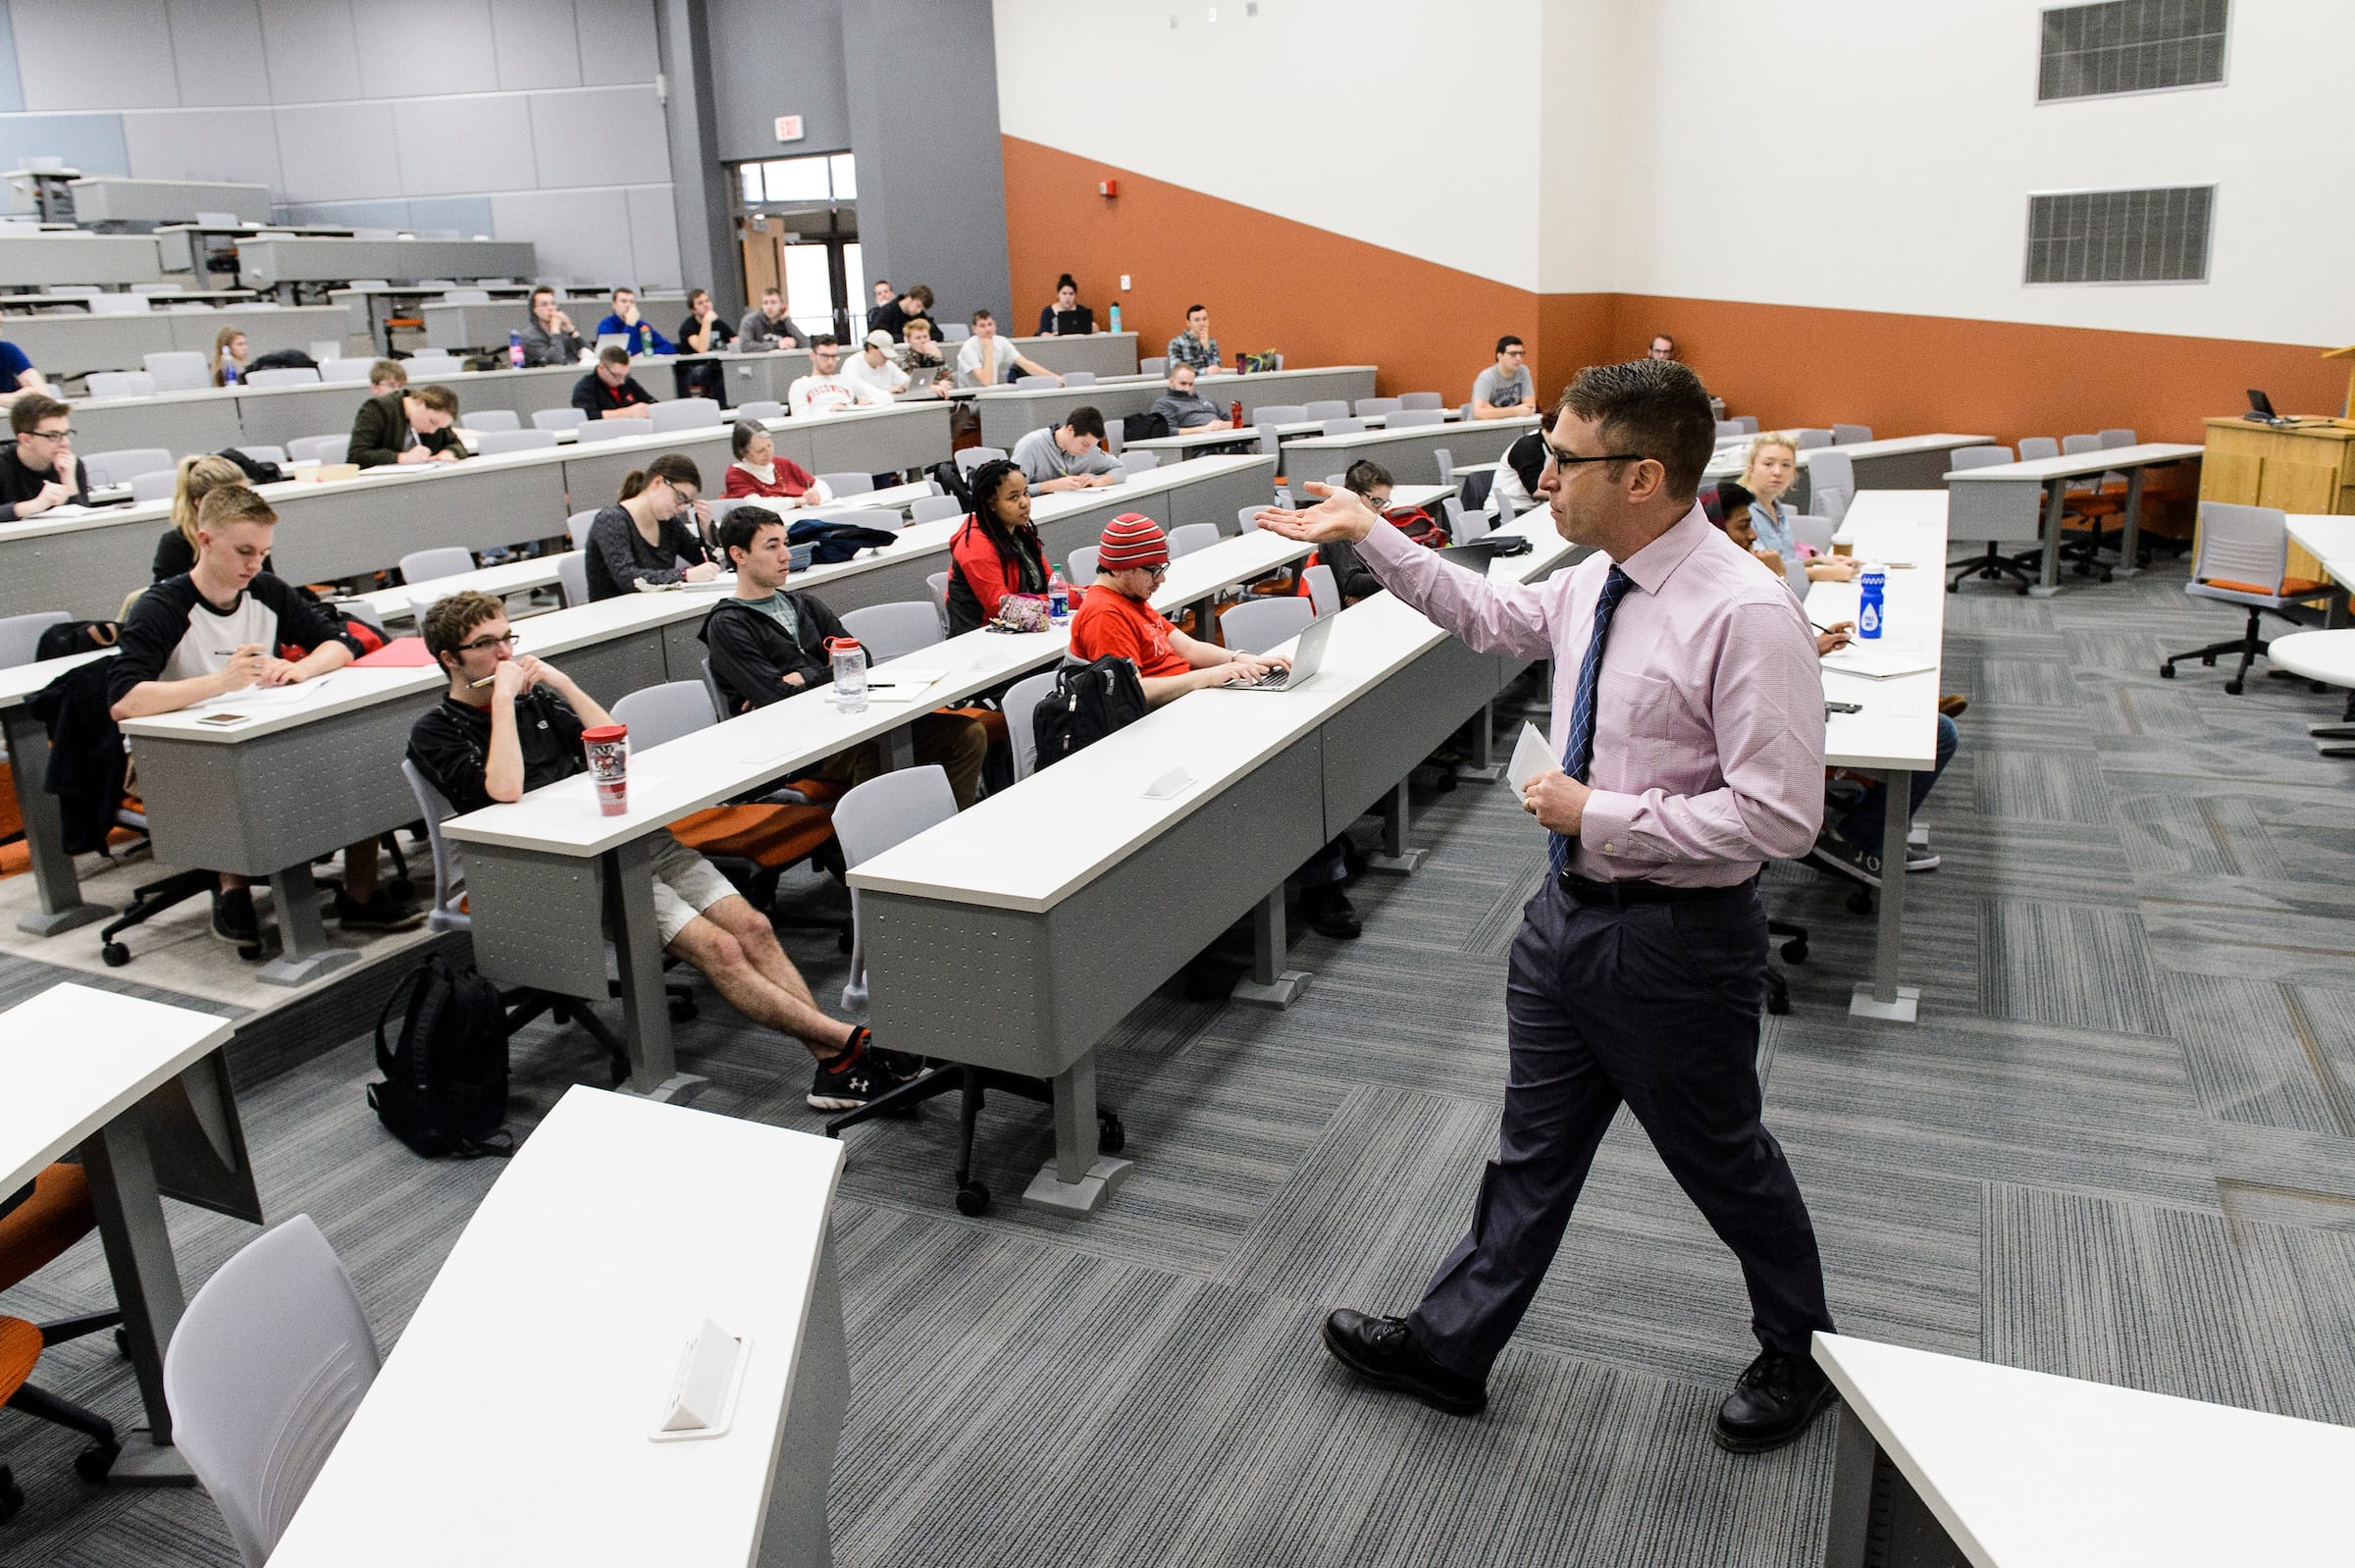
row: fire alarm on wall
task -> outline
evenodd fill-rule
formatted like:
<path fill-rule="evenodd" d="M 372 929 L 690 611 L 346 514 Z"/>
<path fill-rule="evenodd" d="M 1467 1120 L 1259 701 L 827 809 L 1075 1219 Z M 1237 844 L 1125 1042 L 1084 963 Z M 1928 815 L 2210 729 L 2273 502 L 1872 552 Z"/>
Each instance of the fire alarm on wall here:
<path fill-rule="evenodd" d="M 1117 198 L 1118 192 L 1118 180 L 1107 180 L 1099 183 L 1099 194 L 1108 198 Z"/>

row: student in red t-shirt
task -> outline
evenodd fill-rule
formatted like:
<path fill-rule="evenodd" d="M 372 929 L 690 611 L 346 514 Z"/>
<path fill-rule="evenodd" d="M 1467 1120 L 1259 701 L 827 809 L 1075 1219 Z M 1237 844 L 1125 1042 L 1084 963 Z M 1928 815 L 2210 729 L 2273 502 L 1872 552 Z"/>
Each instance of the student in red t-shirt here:
<path fill-rule="evenodd" d="M 1001 601 L 1009 594 L 1043 596 L 1049 592 L 1053 573 L 1030 516 L 1031 498 L 1027 480 L 1020 466 L 1007 459 L 994 459 L 979 466 L 969 480 L 975 507 L 951 541 L 952 565 L 946 597 L 951 637 L 974 630 L 998 614 Z"/>
<path fill-rule="evenodd" d="M 1096 577 L 1072 624 L 1070 657 L 1084 663 L 1115 654 L 1135 664 L 1148 706 L 1157 706 L 1190 691 L 1256 679 L 1289 661 L 1230 651 L 1180 633 L 1148 601 L 1167 573 L 1170 557 L 1164 530 L 1142 514 L 1124 513 L 1107 525 L 1101 538 Z"/>

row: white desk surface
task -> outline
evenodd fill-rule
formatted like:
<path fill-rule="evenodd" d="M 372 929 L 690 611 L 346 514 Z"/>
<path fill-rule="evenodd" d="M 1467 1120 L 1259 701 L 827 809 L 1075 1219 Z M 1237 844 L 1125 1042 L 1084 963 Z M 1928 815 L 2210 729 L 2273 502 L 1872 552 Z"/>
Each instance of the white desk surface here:
<path fill-rule="evenodd" d="M 1430 507 L 1459 494 L 1459 487 L 1451 484 L 1432 484 L 1428 485 L 1393 485 L 1391 493 L 1391 510 Z"/>
<path fill-rule="evenodd" d="M 2275 665 L 2291 673 L 2340 687 L 2355 687 L 2355 628 L 2299 631 L 2273 639 L 2267 655 Z"/>
<path fill-rule="evenodd" d="M 1992 444 L 1994 437 L 1946 433 L 1932 433 L 1923 435 L 1878 439 L 1866 442 L 1800 449 L 1797 454 L 1798 465 L 1806 467 L 1814 454 L 1827 451 L 1848 455 L 1852 460 L 1948 450 Z M 1706 472 L 1713 477 L 1730 472 L 1738 473 L 1755 435 L 1720 438 Z"/>
<path fill-rule="evenodd" d="M 153 1090 L 227 1041 L 235 1027 L 227 1018 L 62 982 L 0 1014 L 0 1079 L 8 1088 L 0 1097 L 0 1196 L 10 1193 Z"/>
<path fill-rule="evenodd" d="M 37 661 L 0 669 L 0 707 L 12 706 L 42 690 L 59 675 L 79 665 L 99 658 L 112 656 L 114 649 L 104 649 L 54 659 Z"/>
<path fill-rule="evenodd" d="M 1943 476 L 1950 483 L 1972 483 L 2045 481 L 2180 460 L 2201 455 L 2205 449 L 2201 444 L 2147 443 L 2105 450 L 1952 471 Z"/>
<path fill-rule="evenodd" d="M 1426 425 L 1397 430 L 1374 429 L 1332 437 L 1314 436 L 1282 442 L 1284 452 L 1299 451 L 1305 453 L 1380 444 L 1446 432 L 1450 427 Z M 1543 422 L 1539 416 L 1518 416 L 1513 418 L 1481 421 L 1464 428 L 1519 430 L 1536 430 Z M 1464 474 L 1484 465 L 1458 465 L 1456 472 Z"/>
<path fill-rule="evenodd" d="M 575 1085 L 531 1134 L 476 1210 L 271 1556 L 273 1568 L 528 1564 L 585 1568 L 737 1568 L 755 1561 L 845 1147 L 835 1140 Z M 752 1342 L 730 1431 L 704 1440 L 653 1442 L 684 1344 L 706 1318 Z M 386 1478 L 398 1476 L 405 1502 L 386 1506 Z"/>
<path fill-rule="evenodd" d="M 2355 584 L 2355 515 L 2290 514 L 2286 519 L 2287 532 L 2292 542 L 2321 560 L 2328 576 L 2342 585 Z"/>
<path fill-rule="evenodd" d="M 627 813 L 602 815 L 586 772 L 548 786 L 515 801 L 452 819 L 445 829 L 453 840 L 580 857 L 595 856 L 742 791 L 749 783 L 820 760 L 1058 657 L 1068 642 L 1068 625 L 1046 632 L 1009 635 L 980 629 L 880 663 L 871 670 L 867 708 L 852 714 L 836 707 L 827 685 L 631 756 Z M 1308 553 L 1311 548 L 1259 530 L 1178 557 L 1152 601 L 1165 612 L 1268 573 Z M 888 700 L 871 685 L 926 669 L 947 670 L 944 678 Z"/>
<path fill-rule="evenodd" d="M 1161 438 L 1146 438 L 1124 443 L 1124 448 L 1160 449 L 1180 449 L 1227 441 L 1249 441 L 1257 435 L 1258 425 L 1250 420 L 1246 409 L 1246 424 L 1238 428 L 1219 423 L 1193 428 Z M 1280 440 L 1320 436 L 1325 420 L 1296 420 L 1276 423 Z M 1371 430 L 1387 429 L 1387 414 L 1375 414 L 1361 417 Z M 1447 408 L 1439 424 L 1459 422 L 1461 411 Z M 1427 424 L 1410 428 L 1432 428 Z"/>
<path fill-rule="evenodd" d="M 2355 1511 L 2347 1506 L 2349 1478 L 2355 1475 L 2355 1430 L 1882 1344 L 1842 1335 L 1817 1333 L 1813 1355 L 1857 1416 L 1977 1568 L 2218 1568 L 2230 1563 L 2281 1568 L 2339 1568 L 2355 1559 Z"/>
<path fill-rule="evenodd" d="M 864 862 L 850 874 L 853 887 L 1042 914 L 1216 797 L 1221 783 L 1247 773 L 1351 704 L 1448 635 L 1403 601 L 1385 592 L 1336 613 L 1320 672 L 1301 687 L 1270 694 L 1205 690 L 1183 696 L 1009 791 L 987 797 L 954 818 Z M 1491 561 L 1491 576 L 1525 581 L 1569 550 L 1541 510 L 1499 530 L 1528 536 L 1536 546 L 1529 553 Z M 1175 769 L 1186 771 L 1192 781 L 1168 799 L 1150 799 L 1143 792 Z M 1026 846 L 1055 842 L 1065 853 L 1041 856 Z"/>
<path fill-rule="evenodd" d="M 1884 602 L 1889 633 L 1877 644 L 1858 644 L 1891 655 L 1924 657 L 1934 662 L 1929 671 L 1877 679 L 1842 672 L 1838 654 L 1823 663 L 1825 698 L 1863 705 L 1860 713 L 1830 715 L 1826 722 L 1827 764 L 1842 767 L 1927 770 L 1935 765 L 1937 705 L 1941 694 L 1947 495 L 1939 491 L 1868 491 L 1860 494 L 1846 514 L 1837 538 L 1854 545 L 1857 560 L 1911 563 L 1910 568 L 1887 571 Z M 1856 620 L 1859 587 L 1854 582 L 1815 582 L 1804 604 L 1810 621 L 1821 626 Z"/>
<path fill-rule="evenodd" d="M 1222 399 L 1213 395 L 1216 387 L 1239 387 L 1252 390 L 1281 391 L 1284 379 L 1358 370 L 1374 373 L 1379 367 L 1368 364 L 1289 367 L 1283 370 L 1237 373 L 1229 368 L 1198 378 L 1197 392 L 1214 402 Z M 1087 392 L 1087 386 L 1074 389 L 1061 387 L 1020 388 L 1011 385 L 997 388 L 959 388 L 958 395 L 976 394 L 1014 398 L 1050 397 L 1067 400 L 1073 392 Z M 1166 383 L 1166 376 L 1141 373 L 1131 376 L 1100 377 L 1095 387 L 1129 387 Z"/>
<path fill-rule="evenodd" d="M 1251 424 L 1235 427 L 1224 422 L 1215 422 L 1209 425 L 1193 427 L 1170 436 L 1123 441 L 1123 450 L 1188 450 L 1196 447 L 1229 444 L 1256 444 L 1260 438 L 1259 430 Z"/>

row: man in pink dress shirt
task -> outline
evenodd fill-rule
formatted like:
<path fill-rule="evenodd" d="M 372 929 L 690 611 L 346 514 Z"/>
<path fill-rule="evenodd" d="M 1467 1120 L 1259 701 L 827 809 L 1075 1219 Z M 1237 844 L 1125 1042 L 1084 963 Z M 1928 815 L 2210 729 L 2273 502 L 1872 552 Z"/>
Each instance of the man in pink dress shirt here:
<path fill-rule="evenodd" d="M 1694 498 L 1715 428 L 1705 389 L 1683 364 L 1646 360 L 1582 371 L 1555 412 L 1539 495 L 1561 537 L 1594 552 L 1541 584 L 1495 583 L 1415 546 L 1346 492 L 1307 487 L 1326 498 L 1307 512 L 1263 512 L 1261 524 L 1295 540 L 1352 542 L 1384 586 L 1479 651 L 1553 659 L 1553 749 L 1564 764 L 1527 783 L 1522 803 L 1544 829 L 1548 869 L 1512 947 L 1508 983 L 1509 1071 L 1497 1157 L 1487 1167 L 1470 1225 L 1408 1318 L 1333 1311 L 1323 1332 L 1328 1349 L 1359 1375 L 1459 1415 L 1485 1408 L 1487 1377 L 1549 1269 L 1595 1154 L 1619 1104 L 1629 1106 L 1672 1174 L 1742 1265 L 1761 1350 L 1719 1410 L 1712 1436 L 1729 1450 L 1758 1452 L 1796 1439 L 1831 1395 L 1808 1351 L 1811 1332 L 1832 1329 L 1812 1224 L 1781 1148 L 1763 1126 L 1754 1060 L 1768 946 L 1754 880 L 1764 861 L 1800 857 L 1813 844 L 1822 814 L 1824 733 L 1816 645 L 1797 600 L 1710 524 Z"/>

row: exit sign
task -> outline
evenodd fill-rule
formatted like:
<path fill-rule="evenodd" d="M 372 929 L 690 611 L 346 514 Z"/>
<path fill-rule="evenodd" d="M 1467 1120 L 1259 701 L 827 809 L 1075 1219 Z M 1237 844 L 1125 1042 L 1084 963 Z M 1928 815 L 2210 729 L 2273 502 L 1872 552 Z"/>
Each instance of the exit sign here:
<path fill-rule="evenodd" d="M 797 115 L 786 115 L 775 118 L 774 127 L 776 139 L 781 142 L 797 141 L 804 138 L 804 117 Z"/>

